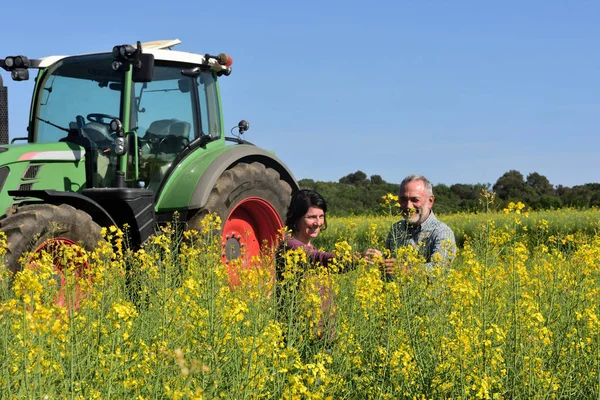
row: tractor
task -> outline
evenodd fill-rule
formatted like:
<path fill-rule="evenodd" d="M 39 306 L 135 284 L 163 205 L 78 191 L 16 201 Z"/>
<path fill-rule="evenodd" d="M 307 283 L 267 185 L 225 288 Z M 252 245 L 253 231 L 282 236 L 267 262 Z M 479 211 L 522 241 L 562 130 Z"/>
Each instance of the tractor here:
<path fill-rule="evenodd" d="M 176 39 L 114 46 L 110 52 L 31 59 L 25 56 L 9 56 L 0 61 L 0 66 L 16 81 L 27 80 L 32 69 L 37 70 L 26 136 L 16 136 L 8 145 L 8 89 L 0 78 L 0 229 L 6 234 L 7 246 L 5 265 L 15 273 L 23 267 L 18 261 L 23 254 L 34 254 L 64 246 L 93 250 L 101 239 L 101 227 L 126 227 L 132 246 L 140 246 L 156 232 L 157 227 L 177 219 L 189 229 L 199 229 L 202 219 L 209 213 L 217 213 L 222 221 L 222 258 L 224 262 L 241 258 L 243 263 L 251 263 L 252 257 L 261 254 L 264 245 L 275 246 L 292 192 L 299 188 L 289 168 L 271 152 L 259 147 L 241 138 L 250 125 L 243 120 L 226 137 L 218 79 L 230 75 L 232 58 L 225 54 L 196 54 L 172 50 L 182 42 Z"/>

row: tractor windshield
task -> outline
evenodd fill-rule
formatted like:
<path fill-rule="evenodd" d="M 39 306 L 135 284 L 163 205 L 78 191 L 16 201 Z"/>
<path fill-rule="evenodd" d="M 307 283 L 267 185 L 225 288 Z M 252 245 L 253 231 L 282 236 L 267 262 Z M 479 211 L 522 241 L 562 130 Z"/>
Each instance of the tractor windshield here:
<path fill-rule="evenodd" d="M 117 157 L 114 150 L 115 137 L 111 135 L 109 127 L 111 121 L 120 116 L 123 81 L 123 73 L 114 71 L 111 66 L 113 59 L 112 54 L 102 54 L 66 58 L 57 62 L 41 74 L 33 117 L 30 129 L 30 141 L 41 143 L 67 142 L 84 147 L 86 151 L 86 160 L 89 156 L 92 180 L 88 185 L 92 187 L 103 187 L 110 186 L 117 164 Z"/>
<path fill-rule="evenodd" d="M 108 127 L 111 120 L 120 116 L 122 82 L 123 78 L 122 73 L 114 71 L 111 67 L 113 60 L 111 53 L 67 58 L 61 60 L 49 68 L 43 75 L 39 87 L 33 124 L 33 141 L 40 143 L 56 142 L 66 137 L 69 129 L 82 128 L 83 134 L 101 148 L 108 147 L 112 141 Z"/>

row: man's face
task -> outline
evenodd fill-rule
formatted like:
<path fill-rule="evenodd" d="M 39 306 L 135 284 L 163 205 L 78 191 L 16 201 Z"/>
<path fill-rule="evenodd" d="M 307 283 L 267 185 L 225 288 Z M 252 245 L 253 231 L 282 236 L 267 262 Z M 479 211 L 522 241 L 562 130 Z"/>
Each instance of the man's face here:
<path fill-rule="evenodd" d="M 428 194 L 426 187 L 423 181 L 411 181 L 400 188 L 400 203 L 401 209 L 407 221 L 413 225 L 419 225 L 427 219 L 430 214 L 431 209 L 434 202 L 434 196 Z"/>

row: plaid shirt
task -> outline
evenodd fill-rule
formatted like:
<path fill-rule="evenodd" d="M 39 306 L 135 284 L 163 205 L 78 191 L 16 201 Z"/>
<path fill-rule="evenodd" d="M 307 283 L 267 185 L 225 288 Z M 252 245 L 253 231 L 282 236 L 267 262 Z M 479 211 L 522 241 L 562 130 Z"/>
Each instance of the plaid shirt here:
<path fill-rule="evenodd" d="M 393 258 L 397 252 L 398 248 L 409 245 L 414 247 L 425 257 L 428 267 L 433 266 L 432 258 L 434 254 L 439 254 L 442 260 L 450 261 L 454 258 L 456 251 L 455 237 L 451 229 L 445 224 L 437 219 L 432 210 L 429 216 L 421 225 L 414 226 L 405 220 L 401 220 L 393 224 L 386 240 L 386 246 L 391 252 Z"/>

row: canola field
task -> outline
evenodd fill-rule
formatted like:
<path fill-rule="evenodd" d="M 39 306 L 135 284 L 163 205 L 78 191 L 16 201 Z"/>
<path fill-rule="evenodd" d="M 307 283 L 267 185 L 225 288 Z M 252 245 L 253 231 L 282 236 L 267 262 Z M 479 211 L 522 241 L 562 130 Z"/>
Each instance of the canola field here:
<path fill-rule="evenodd" d="M 212 234 L 220 221 L 213 217 L 205 221 L 204 232 L 181 232 L 175 225 L 165 229 L 141 250 L 133 253 L 123 245 L 123 233 L 115 229 L 104 232 L 108 241 L 91 254 L 77 252 L 42 256 L 14 277 L 0 267 L 0 398 L 71 399 L 258 399 L 433 399 L 600 398 L 600 239 L 597 235 L 600 210 L 527 213 L 520 204 L 512 204 L 504 212 L 439 216 L 456 234 L 460 252 L 450 266 L 428 270 L 412 248 L 401 249 L 397 257 L 403 269 L 394 279 L 384 279 L 377 267 L 354 255 L 370 247 L 381 248 L 394 216 L 328 218 L 328 227 L 315 244 L 339 255 L 331 269 L 307 268 L 303 252 L 288 252 L 282 280 L 272 280 L 272 261 L 268 253 L 251 268 L 222 264 L 219 243 Z M 61 277 L 51 266 L 59 256 L 69 260 L 70 270 Z M 58 280 L 66 279 L 67 290 L 57 295 Z M 240 283 L 229 284 L 232 272 Z"/>

